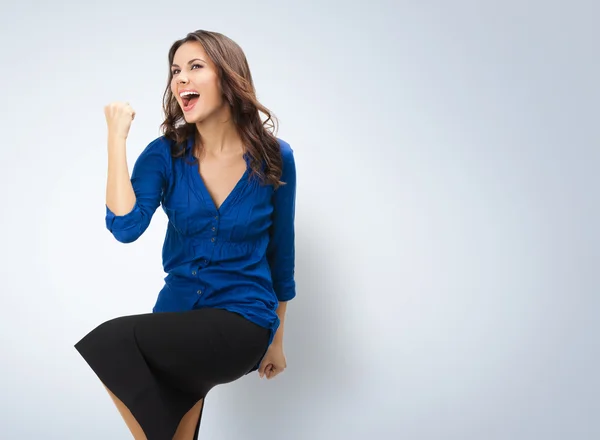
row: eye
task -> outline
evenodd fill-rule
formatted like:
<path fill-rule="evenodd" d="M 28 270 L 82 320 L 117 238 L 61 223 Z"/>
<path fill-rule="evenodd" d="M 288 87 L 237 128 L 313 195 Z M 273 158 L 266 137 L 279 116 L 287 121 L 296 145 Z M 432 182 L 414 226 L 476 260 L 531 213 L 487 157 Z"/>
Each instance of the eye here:
<path fill-rule="evenodd" d="M 193 64 L 192 66 L 192 70 L 197 67 L 198 68 L 203 68 L 203 65 L 199 64 Z M 180 69 L 173 69 L 171 73 L 172 73 L 173 76 L 179 73 L 180 71 Z"/>

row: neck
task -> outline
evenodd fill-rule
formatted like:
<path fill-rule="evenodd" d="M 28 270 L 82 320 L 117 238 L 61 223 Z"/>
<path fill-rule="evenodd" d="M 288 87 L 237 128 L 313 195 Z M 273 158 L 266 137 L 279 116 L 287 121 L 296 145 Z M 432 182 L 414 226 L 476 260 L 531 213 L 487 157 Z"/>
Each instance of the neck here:
<path fill-rule="evenodd" d="M 220 156 L 238 153 L 243 150 L 241 139 L 230 114 L 228 107 L 225 105 L 223 111 L 219 111 L 206 120 L 196 123 L 196 127 L 201 143 L 201 154 L 216 155 Z"/>

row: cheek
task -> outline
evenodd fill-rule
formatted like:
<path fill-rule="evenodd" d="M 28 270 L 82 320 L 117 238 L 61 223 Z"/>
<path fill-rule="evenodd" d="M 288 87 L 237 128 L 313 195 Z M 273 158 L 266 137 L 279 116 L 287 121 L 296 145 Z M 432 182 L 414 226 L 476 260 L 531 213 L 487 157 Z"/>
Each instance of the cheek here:
<path fill-rule="evenodd" d="M 218 79 L 213 75 L 207 76 L 201 79 L 199 86 L 203 91 L 206 98 L 212 102 L 217 102 L 221 100 L 221 96 L 220 85 Z"/>
<path fill-rule="evenodd" d="M 210 91 L 206 95 L 207 100 L 209 100 L 211 104 L 215 105 L 219 105 L 221 103 L 222 99 L 221 95 L 218 89 L 214 88 L 211 88 Z"/>
<path fill-rule="evenodd" d="M 220 92 L 216 88 L 212 87 L 203 88 L 204 93 L 202 95 L 202 100 L 203 104 L 207 106 L 212 107 L 220 106 L 222 103 Z"/>

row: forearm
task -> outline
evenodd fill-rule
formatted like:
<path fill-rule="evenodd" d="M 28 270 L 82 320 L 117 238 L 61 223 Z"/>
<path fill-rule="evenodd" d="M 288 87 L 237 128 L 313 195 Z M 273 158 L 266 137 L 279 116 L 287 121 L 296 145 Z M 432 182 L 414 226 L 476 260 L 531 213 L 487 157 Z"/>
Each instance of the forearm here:
<path fill-rule="evenodd" d="M 133 208 L 136 201 L 136 197 L 132 186 L 128 169 L 126 154 L 126 138 L 108 135 L 108 170 L 106 190 L 106 204 L 111 211 L 116 215 L 124 215 L 130 212 Z"/>
<path fill-rule="evenodd" d="M 280 302 L 276 311 L 280 321 L 279 327 L 274 337 L 272 344 L 277 345 L 283 346 L 283 340 L 284 328 L 285 318 L 287 307 L 287 301 L 285 302 Z"/>

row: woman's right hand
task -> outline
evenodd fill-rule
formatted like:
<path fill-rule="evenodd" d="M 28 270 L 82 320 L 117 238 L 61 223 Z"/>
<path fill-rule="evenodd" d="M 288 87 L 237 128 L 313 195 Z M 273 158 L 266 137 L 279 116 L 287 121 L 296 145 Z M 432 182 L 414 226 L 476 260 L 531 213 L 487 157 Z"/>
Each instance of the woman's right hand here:
<path fill-rule="evenodd" d="M 135 112 L 128 102 L 113 102 L 104 107 L 104 111 L 106 119 L 109 137 L 119 137 L 125 139 L 127 138 L 132 122 L 135 117 Z"/>

